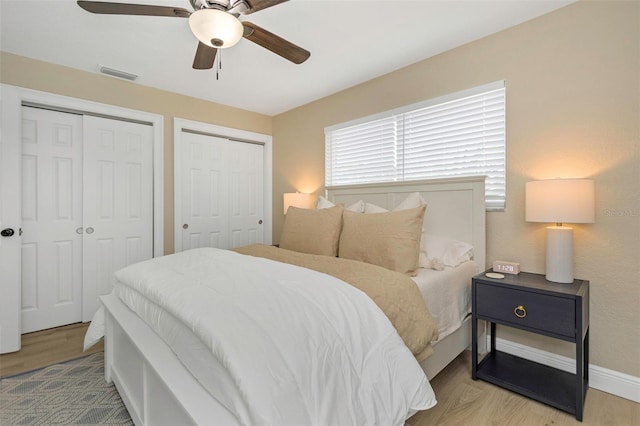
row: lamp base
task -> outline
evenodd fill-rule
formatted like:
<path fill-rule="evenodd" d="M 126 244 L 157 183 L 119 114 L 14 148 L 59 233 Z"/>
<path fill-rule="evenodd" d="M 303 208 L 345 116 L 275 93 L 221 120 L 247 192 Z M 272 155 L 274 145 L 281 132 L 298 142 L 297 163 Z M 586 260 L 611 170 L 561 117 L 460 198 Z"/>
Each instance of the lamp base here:
<path fill-rule="evenodd" d="M 569 227 L 559 226 L 547 226 L 546 257 L 546 280 L 559 283 L 573 283 L 574 279 L 573 274 L 573 229 Z"/>

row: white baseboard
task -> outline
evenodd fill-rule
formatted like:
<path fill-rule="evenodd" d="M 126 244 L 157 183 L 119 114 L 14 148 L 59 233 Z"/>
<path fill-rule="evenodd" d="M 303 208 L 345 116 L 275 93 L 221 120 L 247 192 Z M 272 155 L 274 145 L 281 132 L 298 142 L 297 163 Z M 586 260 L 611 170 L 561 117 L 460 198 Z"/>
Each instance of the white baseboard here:
<path fill-rule="evenodd" d="M 623 373 L 590 364 L 589 369 L 589 387 L 602 391 L 636 402 L 640 403 L 640 378 Z M 512 342 L 504 339 L 496 338 L 496 349 L 528 360 L 569 372 L 575 372 L 575 359 L 537 349 L 524 345 Z M 487 348 L 490 348 L 490 336 L 487 334 Z"/>

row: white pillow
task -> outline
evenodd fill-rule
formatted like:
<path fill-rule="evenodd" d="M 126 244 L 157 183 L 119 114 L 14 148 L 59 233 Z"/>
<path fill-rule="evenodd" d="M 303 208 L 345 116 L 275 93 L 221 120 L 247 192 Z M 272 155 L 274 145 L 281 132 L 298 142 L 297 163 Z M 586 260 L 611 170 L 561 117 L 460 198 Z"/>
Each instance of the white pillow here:
<path fill-rule="evenodd" d="M 397 211 L 410 209 L 419 207 L 426 204 L 425 200 L 422 197 L 419 192 L 415 192 L 409 194 L 399 205 L 395 207 L 392 211 Z M 388 212 L 389 210 L 371 203 L 365 203 L 364 209 L 364 213 L 381 213 Z"/>
<path fill-rule="evenodd" d="M 324 197 L 323 196 L 319 196 L 316 201 L 316 209 L 321 209 L 330 208 L 335 206 L 335 204 Z M 364 212 L 365 206 L 364 201 L 360 200 L 346 207 L 345 206 L 345 210 L 351 211 L 353 212 L 360 213 Z"/>
<path fill-rule="evenodd" d="M 455 267 L 466 261 L 473 259 L 473 246 L 467 243 L 448 237 L 434 235 L 423 233 L 421 241 L 421 252 L 426 251 L 426 257 L 430 268 L 438 270 L 442 270 L 444 266 Z"/>
<path fill-rule="evenodd" d="M 318 196 L 315 207 L 317 208 L 315 209 L 322 209 L 329 208 L 334 206 L 336 205 L 325 198 L 321 196 Z"/>
<path fill-rule="evenodd" d="M 410 209 L 418 207 L 427 203 L 422 197 L 419 192 L 415 192 L 410 194 L 397 206 L 393 209 L 394 211 Z"/>
<path fill-rule="evenodd" d="M 367 202 L 365 205 L 364 209 L 364 213 L 368 214 L 375 213 L 384 213 L 389 211 L 389 210 Z"/>

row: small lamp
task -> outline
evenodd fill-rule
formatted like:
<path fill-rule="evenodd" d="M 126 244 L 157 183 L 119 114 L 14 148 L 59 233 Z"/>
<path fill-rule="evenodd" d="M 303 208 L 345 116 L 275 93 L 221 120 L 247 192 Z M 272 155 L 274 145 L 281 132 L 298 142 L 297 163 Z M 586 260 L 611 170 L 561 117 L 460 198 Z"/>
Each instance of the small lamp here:
<path fill-rule="evenodd" d="M 290 206 L 307 209 L 311 207 L 311 194 L 303 193 L 283 193 L 283 209 L 285 214 L 286 214 Z"/>
<path fill-rule="evenodd" d="M 557 225 L 547 227 L 546 244 L 546 280 L 561 283 L 573 283 L 573 229 L 562 224 L 565 223 L 594 223 L 594 181 L 589 179 L 553 179 L 549 180 L 526 182 L 526 222 L 555 222 Z"/>

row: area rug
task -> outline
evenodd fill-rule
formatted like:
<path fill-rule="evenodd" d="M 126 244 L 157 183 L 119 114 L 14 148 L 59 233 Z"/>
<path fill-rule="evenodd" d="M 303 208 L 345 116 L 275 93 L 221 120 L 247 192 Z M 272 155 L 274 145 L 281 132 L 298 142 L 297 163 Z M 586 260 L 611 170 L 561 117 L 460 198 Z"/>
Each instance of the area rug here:
<path fill-rule="evenodd" d="M 119 425 L 132 425 L 133 423 L 114 385 L 106 382 L 104 376 L 104 361 L 103 352 L 98 352 L 79 359 L 47 367 L 0 380 L 0 425 L 51 425 L 55 424 L 76 425 L 84 424 Z"/>

